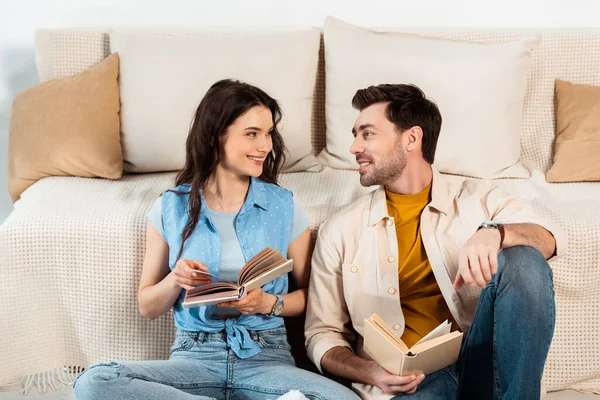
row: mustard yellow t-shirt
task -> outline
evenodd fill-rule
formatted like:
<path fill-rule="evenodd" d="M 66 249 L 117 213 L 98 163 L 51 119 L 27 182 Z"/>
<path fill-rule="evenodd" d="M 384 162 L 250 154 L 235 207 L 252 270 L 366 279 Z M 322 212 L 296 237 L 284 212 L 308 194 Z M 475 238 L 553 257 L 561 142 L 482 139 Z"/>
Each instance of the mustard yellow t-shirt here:
<path fill-rule="evenodd" d="M 388 214 L 394 218 L 398 244 L 398 259 L 399 293 L 406 326 L 401 339 L 410 347 L 428 333 L 447 319 L 455 325 L 454 321 L 433 274 L 421 237 L 420 218 L 423 210 L 430 200 L 431 184 L 421 192 L 411 195 L 402 195 L 386 190 Z"/>

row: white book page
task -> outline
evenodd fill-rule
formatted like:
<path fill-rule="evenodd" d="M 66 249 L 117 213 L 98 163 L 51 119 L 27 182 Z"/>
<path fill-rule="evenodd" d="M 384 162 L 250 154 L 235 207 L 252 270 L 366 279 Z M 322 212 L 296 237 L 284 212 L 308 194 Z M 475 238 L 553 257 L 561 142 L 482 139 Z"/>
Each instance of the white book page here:
<path fill-rule="evenodd" d="M 429 333 L 416 343 L 413 346 L 413 347 L 419 344 L 442 336 L 450 333 L 451 331 L 451 323 L 447 320 L 445 320 L 445 321 Z"/>

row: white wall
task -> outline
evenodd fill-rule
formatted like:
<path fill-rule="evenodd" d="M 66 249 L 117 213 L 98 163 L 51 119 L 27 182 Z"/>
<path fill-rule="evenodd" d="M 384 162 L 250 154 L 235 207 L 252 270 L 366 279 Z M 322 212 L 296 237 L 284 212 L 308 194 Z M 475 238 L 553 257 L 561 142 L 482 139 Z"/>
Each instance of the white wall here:
<path fill-rule="evenodd" d="M 374 26 L 476 27 L 600 27 L 600 3 L 596 0 L 463 0 L 371 0 L 349 1 L 313 0 L 175 0 L 53 0 L 0 0 L 0 224 L 4 221 L 12 209 L 6 182 L 6 171 L 10 107 L 15 94 L 39 82 L 35 65 L 34 32 L 36 27 L 94 26 L 99 27 L 138 26 L 197 27 L 202 26 L 321 26 L 325 15 L 333 15 L 359 25 Z"/>

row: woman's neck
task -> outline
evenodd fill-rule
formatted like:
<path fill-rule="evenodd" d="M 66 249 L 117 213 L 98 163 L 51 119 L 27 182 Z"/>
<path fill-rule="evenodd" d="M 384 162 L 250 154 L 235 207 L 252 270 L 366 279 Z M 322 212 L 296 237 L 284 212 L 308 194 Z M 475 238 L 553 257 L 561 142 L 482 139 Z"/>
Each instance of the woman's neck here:
<path fill-rule="evenodd" d="M 218 166 L 216 170 L 211 176 L 203 189 L 204 197 L 210 209 L 217 212 L 230 213 L 239 211 L 245 201 L 250 183 L 250 178 L 247 176 L 241 176 L 224 170 Z"/>

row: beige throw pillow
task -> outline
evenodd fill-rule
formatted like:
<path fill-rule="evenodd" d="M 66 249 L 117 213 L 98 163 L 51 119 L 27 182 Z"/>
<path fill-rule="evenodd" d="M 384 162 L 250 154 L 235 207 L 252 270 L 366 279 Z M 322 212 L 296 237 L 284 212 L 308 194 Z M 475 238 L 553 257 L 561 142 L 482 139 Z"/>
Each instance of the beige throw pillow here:
<path fill-rule="evenodd" d="M 548 182 L 565 182 L 600 181 L 600 87 L 582 84 L 574 84 L 566 81 L 556 80 L 555 85 L 556 113 L 556 140 L 554 162 L 546 177 Z"/>
<path fill-rule="evenodd" d="M 326 147 L 318 158 L 323 164 L 339 169 L 358 169 L 355 158 L 349 151 L 353 138 L 351 131 L 358 113 L 351 105 L 351 99 L 358 89 L 385 83 L 411 83 L 418 86 L 438 104 L 443 118 L 442 128 L 437 148 L 435 165 L 441 172 L 484 178 L 515 177 L 528 177 L 529 173 L 520 162 L 520 138 L 524 99 L 531 51 L 539 41 L 539 36 L 515 42 L 496 44 L 487 44 L 423 37 L 412 34 L 366 31 L 329 17 L 325 21 L 324 33 L 326 66 L 326 107 L 327 141 Z"/>
<path fill-rule="evenodd" d="M 122 177 L 122 155 L 119 130 L 119 89 L 118 84 L 119 58 L 117 54 L 113 54 L 98 64 L 74 76 L 43 82 L 18 94 L 14 100 L 9 130 L 8 173 L 9 192 L 14 203 L 24 191 L 38 180 L 47 176 L 66 176 L 97 177 L 116 179 Z"/>
<path fill-rule="evenodd" d="M 111 51 L 119 53 L 121 64 L 120 72 L 121 114 L 124 170 L 128 172 L 148 172 L 177 170 L 183 167 L 185 160 L 185 143 L 195 111 L 201 99 L 212 84 L 224 78 L 238 79 L 261 88 L 280 103 L 283 115 L 279 128 L 289 153 L 282 172 L 317 171 L 323 169 L 313 154 L 311 139 L 311 118 L 321 33 L 315 29 L 306 30 L 257 33 L 242 32 L 220 36 L 213 33 L 199 36 L 163 36 L 112 31 L 110 35 Z"/>

